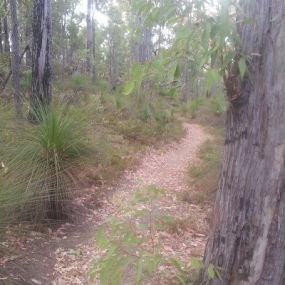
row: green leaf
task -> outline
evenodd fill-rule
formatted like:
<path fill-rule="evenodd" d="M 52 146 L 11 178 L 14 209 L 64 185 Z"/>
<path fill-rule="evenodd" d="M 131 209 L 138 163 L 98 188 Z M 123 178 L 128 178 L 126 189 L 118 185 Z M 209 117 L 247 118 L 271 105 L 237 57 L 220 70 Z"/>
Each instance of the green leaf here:
<path fill-rule="evenodd" d="M 142 273 L 143 271 L 143 258 L 141 258 L 143 257 L 139 258 L 137 265 L 136 272 L 136 283 L 134 284 L 139 285 L 141 284 Z"/>
<path fill-rule="evenodd" d="M 198 258 L 192 257 L 191 260 L 191 268 L 194 270 L 198 270 L 202 268 L 202 264 L 200 260 Z"/>
<path fill-rule="evenodd" d="M 245 74 L 247 67 L 246 68 L 246 63 L 245 58 L 242 57 L 239 61 L 238 63 L 240 75 L 242 79 L 243 78 Z"/>
<path fill-rule="evenodd" d="M 176 274 L 176 278 L 180 281 L 180 284 L 185 285 L 186 285 L 185 281 L 184 280 L 181 276 L 177 275 Z"/>
<path fill-rule="evenodd" d="M 107 239 L 104 231 L 103 228 L 101 228 L 96 231 L 96 245 L 101 248 L 105 248 L 108 244 L 109 243 L 108 239 Z"/>
<path fill-rule="evenodd" d="M 207 85 L 207 90 L 210 91 L 213 83 L 215 82 L 219 82 L 221 79 L 219 72 L 217 69 L 210 69 L 208 72 L 206 81 Z"/>
<path fill-rule="evenodd" d="M 133 91 L 135 87 L 135 82 L 133 81 L 129 81 L 125 84 L 124 89 L 124 95 L 130 95 Z"/>
<path fill-rule="evenodd" d="M 212 280 L 213 278 L 214 280 L 216 276 L 214 267 L 211 263 L 208 267 L 207 271 L 208 277 L 208 278 Z"/>
<path fill-rule="evenodd" d="M 177 64 L 174 72 L 173 77 L 174 80 L 178 80 L 180 78 L 181 72 L 180 66 L 181 65 Z"/>
<path fill-rule="evenodd" d="M 185 273 L 184 269 L 183 271 L 183 266 L 178 260 L 174 258 L 170 258 L 169 260 L 172 265 L 176 268 L 178 272 L 183 273 Z"/>

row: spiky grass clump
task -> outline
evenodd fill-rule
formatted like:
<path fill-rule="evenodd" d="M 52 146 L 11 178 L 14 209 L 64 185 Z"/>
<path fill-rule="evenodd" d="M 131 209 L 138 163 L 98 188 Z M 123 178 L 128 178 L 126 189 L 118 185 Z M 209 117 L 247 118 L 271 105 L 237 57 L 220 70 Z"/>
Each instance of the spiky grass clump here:
<path fill-rule="evenodd" d="M 82 132 L 84 129 L 84 121 L 75 109 L 71 109 L 54 107 L 47 110 L 40 110 L 38 115 L 40 119 L 38 125 L 25 127 L 21 132 L 19 139 L 11 146 L 7 148 L 5 157 L 6 173 L 2 173 L 1 180 L 0 197 L 4 198 L 5 212 L 9 215 L 19 218 L 19 215 L 32 221 L 37 223 L 49 220 L 59 220 L 66 219 L 68 215 L 67 205 L 71 198 L 75 185 L 73 175 L 73 170 L 89 152 L 90 150 Z"/>

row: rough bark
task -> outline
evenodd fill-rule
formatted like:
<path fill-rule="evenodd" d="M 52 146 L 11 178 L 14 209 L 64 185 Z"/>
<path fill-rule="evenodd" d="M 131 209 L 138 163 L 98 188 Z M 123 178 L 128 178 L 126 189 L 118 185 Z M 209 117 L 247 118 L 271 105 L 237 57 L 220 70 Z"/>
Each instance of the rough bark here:
<path fill-rule="evenodd" d="M 40 106 L 45 107 L 49 105 L 51 101 L 52 97 L 52 83 L 51 85 L 52 77 L 52 64 L 51 59 L 52 39 L 51 0 L 34 0 L 33 5 L 33 15 L 32 30 L 33 34 L 32 53 L 32 94 L 30 100 L 30 105 L 32 113 L 30 113 L 31 118 L 33 118 L 33 114 L 37 113 Z"/>
<path fill-rule="evenodd" d="M 22 100 L 20 90 L 20 64 L 19 45 L 18 24 L 17 13 L 17 9 L 16 0 L 9 0 L 10 13 L 11 17 L 11 41 L 12 45 L 11 64 L 12 77 L 13 95 L 14 103 L 16 118 L 18 120 L 20 120 L 22 116 Z"/>
<path fill-rule="evenodd" d="M 147 27 L 142 21 L 141 16 L 138 14 L 136 17 L 135 22 L 136 28 L 139 32 L 140 31 L 139 35 L 134 44 L 134 60 L 135 62 L 144 63 L 150 59 L 151 58 L 152 48 L 152 31 L 151 27 Z"/>
<path fill-rule="evenodd" d="M 226 78 L 226 87 L 229 99 L 231 104 L 227 114 L 226 135 L 223 164 L 214 211 L 212 228 L 206 249 L 204 260 L 206 268 L 210 264 L 221 268 L 222 279 L 209 280 L 206 271 L 201 273 L 201 279 L 195 284 L 204 285 L 226 285 L 230 284 L 239 285 L 278 285 L 285 284 L 285 157 L 285 79 L 285 31 L 284 18 L 285 2 L 281 0 L 270 1 L 266 0 L 245 0 L 240 3 L 245 19 L 254 19 L 240 24 L 238 28 L 241 38 L 241 53 L 251 56 L 248 66 L 248 73 L 242 80 L 234 72 Z"/>

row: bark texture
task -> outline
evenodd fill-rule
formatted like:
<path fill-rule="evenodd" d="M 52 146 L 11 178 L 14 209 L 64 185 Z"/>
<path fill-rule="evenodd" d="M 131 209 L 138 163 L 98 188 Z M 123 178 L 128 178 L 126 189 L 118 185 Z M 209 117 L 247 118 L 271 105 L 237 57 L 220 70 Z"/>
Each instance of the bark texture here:
<path fill-rule="evenodd" d="M 52 45 L 52 37 L 51 14 L 51 0 L 34 0 L 33 5 L 33 20 L 32 27 L 33 33 L 32 56 L 32 93 L 30 103 L 32 111 L 36 111 L 40 104 L 41 105 L 46 106 L 50 104 L 52 97 L 51 83 L 52 77 L 51 51 Z"/>
<path fill-rule="evenodd" d="M 134 47 L 134 60 L 135 62 L 144 63 L 150 59 L 151 58 L 152 48 L 152 31 L 151 27 L 147 27 L 145 23 L 144 24 L 141 17 L 138 13 L 135 20 L 136 28 L 139 32 L 139 35 L 135 42 Z"/>
<path fill-rule="evenodd" d="M 22 116 L 22 100 L 20 90 L 20 66 L 19 43 L 18 24 L 17 13 L 17 9 L 16 0 L 9 0 L 10 13 L 11 17 L 11 40 L 12 44 L 11 65 L 12 77 L 13 95 L 15 110 L 16 118 L 19 120 Z"/>
<path fill-rule="evenodd" d="M 214 218 L 212 228 L 206 249 L 204 260 L 206 267 L 210 264 L 221 268 L 222 279 L 209 280 L 206 271 L 201 273 L 201 279 L 195 284 L 204 285 L 226 285 L 230 284 L 239 285 L 278 285 L 285 284 L 285 136 L 285 29 L 284 20 L 285 2 L 281 0 L 245 0 L 240 2 L 244 17 L 255 20 L 242 22 L 238 28 L 241 36 L 241 52 L 251 57 L 248 66 L 248 72 L 242 81 L 234 72 L 228 76 L 225 82 L 230 104 L 227 116 L 226 134 L 223 167 L 219 183 L 214 212 Z"/>

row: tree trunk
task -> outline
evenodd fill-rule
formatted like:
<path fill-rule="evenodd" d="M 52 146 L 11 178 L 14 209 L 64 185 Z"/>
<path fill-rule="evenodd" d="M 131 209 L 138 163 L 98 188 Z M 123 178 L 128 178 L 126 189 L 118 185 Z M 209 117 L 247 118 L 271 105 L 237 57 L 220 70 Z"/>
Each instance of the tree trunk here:
<path fill-rule="evenodd" d="M 204 256 L 205 268 L 210 264 L 221 268 L 222 279 L 208 280 L 207 270 L 201 273 L 200 280 L 195 284 L 230 285 L 278 285 L 285 284 L 285 171 L 285 67 L 285 26 L 283 22 L 285 7 L 285 2 L 281 0 L 271 1 L 263 0 L 240 1 L 244 17 L 252 21 L 240 22 L 238 29 L 241 37 L 241 53 L 251 57 L 248 67 L 248 74 L 241 81 L 237 74 L 231 73 L 225 81 L 226 89 L 231 104 L 227 114 L 226 136 L 223 165 L 214 211 L 212 228 Z"/>
<path fill-rule="evenodd" d="M 10 49 L 9 36 L 8 21 L 7 16 L 8 9 L 7 11 L 7 2 L 8 1 L 4 0 L 4 7 L 5 15 L 3 19 L 4 38 L 4 52 L 8 54 L 10 53 Z"/>
<path fill-rule="evenodd" d="M 94 79 L 95 81 L 96 73 L 94 60 L 95 60 L 95 37 L 94 16 L 94 0 L 87 0 L 87 16 L 86 20 L 87 28 L 87 50 L 86 65 L 86 69 L 87 73 L 92 74 L 93 81 Z"/>
<path fill-rule="evenodd" d="M 32 29 L 33 33 L 32 54 L 32 94 L 30 100 L 30 105 L 32 113 L 30 113 L 31 119 L 35 119 L 34 115 L 37 114 L 40 107 L 46 107 L 50 104 L 52 97 L 52 86 L 51 82 L 52 78 L 51 53 L 52 44 L 51 7 L 51 0 L 34 0 L 33 5 L 33 16 Z"/>
<path fill-rule="evenodd" d="M 114 40 L 110 39 L 109 42 L 109 76 L 110 88 L 111 90 L 115 90 L 116 89 L 117 81 L 117 58 L 115 52 L 115 45 Z"/>
<path fill-rule="evenodd" d="M 3 53 L 3 49 L 2 38 L 2 19 L 0 15 L 0 53 Z"/>
<path fill-rule="evenodd" d="M 182 85 L 182 87 L 181 98 L 182 102 L 188 102 L 190 95 L 189 75 L 189 71 L 188 62 L 186 58 L 186 63 L 184 63 L 182 73 L 182 77 L 181 79 L 183 87 Z"/>
<path fill-rule="evenodd" d="M 17 13 L 17 9 L 16 0 L 9 0 L 10 11 L 11 19 L 11 35 L 12 49 L 11 64 L 12 78 L 13 94 L 15 110 L 16 118 L 18 120 L 20 120 L 22 116 L 22 100 L 20 92 L 20 66 L 19 45 L 18 24 Z"/>
<path fill-rule="evenodd" d="M 142 22 L 142 17 L 138 14 L 136 17 L 135 21 L 136 29 L 141 30 L 142 32 L 139 37 L 135 42 L 134 45 L 134 60 L 135 62 L 144 63 L 150 59 L 151 58 L 152 46 L 152 30 L 150 27 L 146 27 L 145 23 Z"/>
<path fill-rule="evenodd" d="M 95 51 L 96 53 L 95 44 L 95 24 L 94 17 L 92 17 L 92 45 L 93 49 L 92 47 L 92 56 L 93 60 L 92 67 L 92 78 L 95 83 L 96 77 L 96 73 L 95 56 Z"/>
<path fill-rule="evenodd" d="M 25 45 L 27 46 L 31 46 L 31 26 L 29 17 L 26 21 L 25 26 Z M 27 49 L 26 53 L 25 62 L 28 67 L 31 67 L 32 65 L 32 58 L 31 49 Z"/>
<path fill-rule="evenodd" d="M 65 1 L 63 1 L 61 7 L 61 21 L 60 40 L 61 58 L 61 77 L 64 78 L 65 69 L 66 53 L 65 45 L 66 31 L 66 26 L 65 3 L 66 5 Z"/>

